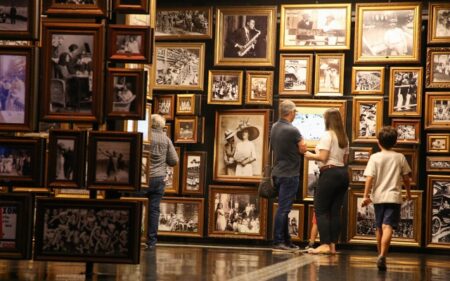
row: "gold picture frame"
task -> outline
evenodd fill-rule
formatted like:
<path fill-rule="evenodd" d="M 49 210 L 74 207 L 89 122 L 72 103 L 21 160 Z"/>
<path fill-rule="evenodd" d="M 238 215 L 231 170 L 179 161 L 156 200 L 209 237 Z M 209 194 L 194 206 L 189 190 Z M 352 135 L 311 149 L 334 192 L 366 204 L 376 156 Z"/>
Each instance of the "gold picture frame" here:
<path fill-rule="evenodd" d="M 421 119 L 392 119 L 391 126 L 397 130 L 398 135 L 397 140 L 397 144 L 420 144 L 421 140 Z"/>
<path fill-rule="evenodd" d="M 315 79 L 314 96 L 343 96 L 344 79 L 345 54 L 324 54 L 320 53 L 315 55 Z M 338 79 L 338 82 L 335 81 Z"/>
<path fill-rule="evenodd" d="M 383 95 L 384 91 L 385 67 L 360 67 L 354 66 L 356 67 L 352 67 L 352 74 L 351 93 L 359 95 L 360 94 L 376 94 Z"/>
<path fill-rule="evenodd" d="M 273 91 L 274 71 L 246 71 L 246 95 L 245 102 L 246 104 L 263 105 L 272 105 L 273 101 Z"/>
<path fill-rule="evenodd" d="M 349 158 L 349 163 L 360 164 L 366 164 L 370 158 L 370 157 L 373 152 L 373 148 L 371 147 L 350 147 Z"/>
<path fill-rule="evenodd" d="M 427 156 L 426 159 L 426 171 L 429 172 L 450 172 L 450 157 L 446 156 Z"/>
<path fill-rule="evenodd" d="M 426 72 L 426 88 L 450 88 L 450 74 L 446 70 L 446 66 L 450 57 L 450 47 L 427 47 Z"/>
<path fill-rule="evenodd" d="M 450 3 L 429 3 L 428 8 L 428 44 L 437 44 L 446 43 L 450 42 L 450 37 L 449 28 L 445 26 L 445 21 L 446 17 L 442 14 L 450 12 Z M 439 19 L 443 19 L 442 21 Z"/>
<path fill-rule="evenodd" d="M 381 128 L 383 124 L 383 97 L 353 97 L 353 107 L 352 130 L 352 142 L 376 143 L 377 139 L 376 135 Z"/>
<path fill-rule="evenodd" d="M 173 94 L 167 94 L 163 95 L 155 95 L 154 98 L 153 106 L 154 106 L 153 112 L 160 115 L 165 118 L 166 121 L 170 121 L 174 120 L 175 112 L 175 95 Z"/>
<path fill-rule="evenodd" d="M 208 96 L 207 103 L 210 104 L 233 105 L 241 105 L 243 97 L 243 70 L 208 70 Z"/>
<path fill-rule="evenodd" d="M 304 231 L 305 226 L 304 222 L 305 212 L 305 204 L 293 204 L 291 210 L 288 215 L 288 221 L 289 233 L 292 241 L 297 242 L 304 242 Z M 275 216 L 278 209 L 278 203 L 274 202 L 272 206 L 272 223 L 274 227 Z"/>
<path fill-rule="evenodd" d="M 426 240 L 425 244 L 427 248 L 433 248 L 450 249 L 449 236 L 445 229 L 449 223 L 443 221 L 448 218 L 448 206 L 450 199 L 448 193 L 448 189 L 450 185 L 450 175 L 428 175 L 427 184 L 427 205 L 425 222 L 427 222 L 426 231 Z"/>
<path fill-rule="evenodd" d="M 450 105 L 450 92 L 427 92 L 425 95 L 425 129 L 433 129 L 450 130 L 450 117 L 448 113 L 448 109 Z"/>
<path fill-rule="evenodd" d="M 201 105 L 201 96 L 194 94 L 177 94 L 176 97 L 176 115 L 195 115 L 199 112 L 199 108 Z"/>
<path fill-rule="evenodd" d="M 427 134 L 427 153 L 449 153 L 450 151 L 450 135 L 446 134 L 435 133 L 429 134 L 431 133 Z"/>
<path fill-rule="evenodd" d="M 282 96 L 288 96 L 303 95 L 310 96 L 312 92 L 313 56 L 312 54 L 280 54 L 279 87 L 278 85 L 279 95 Z"/>
<path fill-rule="evenodd" d="M 199 121 L 198 117 L 194 116 L 185 116 L 181 117 L 176 117 L 174 125 L 174 143 L 198 143 L 198 133 Z"/>
<path fill-rule="evenodd" d="M 391 67 L 390 70 L 389 99 L 389 116 L 416 117 L 420 117 L 422 113 L 422 85 L 423 67 Z"/>

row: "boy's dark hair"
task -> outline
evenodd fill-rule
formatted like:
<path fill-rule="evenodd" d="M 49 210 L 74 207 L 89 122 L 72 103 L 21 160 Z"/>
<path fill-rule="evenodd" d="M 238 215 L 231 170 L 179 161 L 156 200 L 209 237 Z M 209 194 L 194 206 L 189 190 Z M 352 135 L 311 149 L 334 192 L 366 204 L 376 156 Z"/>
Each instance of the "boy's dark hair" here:
<path fill-rule="evenodd" d="M 396 144 L 398 135 L 397 131 L 391 126 L 385 126 L 379 131 L 378 136 L 378 140 L 380 145 L 384 148 L 388 150 L 390 149 Z"/>

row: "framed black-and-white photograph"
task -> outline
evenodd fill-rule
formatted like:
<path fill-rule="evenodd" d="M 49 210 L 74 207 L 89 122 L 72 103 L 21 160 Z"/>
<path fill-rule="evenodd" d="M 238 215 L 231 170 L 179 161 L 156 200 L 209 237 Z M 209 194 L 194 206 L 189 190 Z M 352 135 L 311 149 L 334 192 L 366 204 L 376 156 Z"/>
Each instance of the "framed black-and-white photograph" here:
<path fill-rule="evenodd" d="M 275 62 L 275 51 L 277 10 L 276 6 L 236 6 L 232 7 L 221 7 L 216 9 L 216 31 L 214 59 L 214 65 L 239 66 L 274 66 Z"/>
<path fill-rule="evenodd" d="M 141 202 L 135 201 L 110 200 L 77 199 L 49 198 L 38 198 L 36 208 L 36 218 L 34 260 L 85 262 L 108 263 L 125 263 L 134 264 L 139 263 L 141 218 Z"/>
<path fill-rule="evenodd" d="M 245 102 L 246 104 L 265 105 L 272 105 L 273 99 L 273 78 L 274 74 L 273 71 L 246 71 L 246 95 Z"/>
<path fill-rule="evenodd" d="M 156 90 L 203 90 L 204 69 L 205 51 L 205 43 L 169 43 L 157 42 L 155 45 L 152 73 L 152 87 Z"/>
<path fill-rule="evenodd" d="M 427 48 L 426 76 L 426 88 L 450 88 L 450 47 L 434 47 L 432 48 Z"/>
<path fill-rule="evenodd" d="M 312 80 L 313 54 L 280 54 L 280 60 L 279 93 L 281 95 L 311 95 L 312 84 Z"/>
<path fill-rule="evenodd" d="M 350 185 L 354 186 L 358 185 L 360 186 L 365 184 L 366 178 L 364 175 L 365 166 L 360 165 L 356 166 L 354 165 L 352 165 L 348 167 L 350 183 Z"/>
<path fill-rule="evenodd" d="M 425 98 L 425 129 L 435 129 L 450 130 L 450 92 L 427 92 Z"/>
<path fill-rule="evenodd" d="M 314 160 L 308 159 L 304 156 L 303 169 L 303 180 L 302 197 L 304 201 L 313 201 L 314 199 L 314 195 L 316 187 L 317 188 L 320 172 L 319 165 L 318 167 L 318 162 Z"/>
<path fill-rule="evenodd" d="M 352 94 L 378 94 L 383 95 L 384 91 L 385 67 L 352 67 L 352 84 L 351 90 Z"/>
<path fill-rule="evenodd" d="M 148 187 L 149 183 L 149 178 L 150 166 L 151 156 L 149 151 L 144 151 L 142 152 L 141 171 L 141 187 L 146 188 Z"/>
<path fill-rule="evenodd" d="M 427 216 L 425 220 L 427 222 L 426 237 L 426 246 L 430 248 L 437 248 L 450 249 L 450 233 L 449 229 L 450 225 L 450 176 L 446 175 L 428 175 L 427 186 Z"/>
<path fill-rule="evenodd" d="M 182 187 L 182 194 L 203 195 L 204 193 L 205 184 L 206 166 L 207 156 L 206 152 L 196 151 L 186 151 L 184 154 L 183 168 Z"/>
<path fill-rule="evenodd" d="M 343 92 L 345 59 L 345 54 L 316 54 L 315 62 L 315 83 L 314 94 L 317 96 L 343 96 Z"/>
<path fill-rule="evenodd" d="M 342 50 L 350 48 L 350 40 L 351 4 L 296 4 L 294 5 L 281 5 L 280 50 Z"/>
<path fill-rule="evenodd" d="M 367 163 L 371 155 L 373 150 L 372 147 L 350 147 L 349 158 L 349 163 L 354 163 L 363 164 Z"/>
<path fill-rule="evenodd" d="M 356 4 L 355 35 L 355 44 L 354 59 L 356 63 L 376 63 L 405 62 L 420 63 L 421 21 L 421 2 L 396 3 L 390 2 L 388 3 L 372 3 Z"/>
<path fill-rule="evenodd" d="M 158 229 L 158 235 L 169 236 L 196 237 L 203 237 L 204 221 L 204 198 L 191 198 L 169 197 L 165 197 L 161 200 L 160 207 L 160 215 Z"/>
<path fill-rule="evenodd" d="M 389 112 L 389 116 L 419 117 L 422 115 L 422 79 L 423 67 L 391 67 L 390 70 Z"/>
<path fill-rule="evenodd" d="M 201 95 L 191 94 L 177 94 L 176 96 L 177 100 L 176 105 L 176 115 L 201 115 Z"/>
<path fill-rule="evenodd" d="M 175 117 L 174 142 L 177 143 L 197 143 L 199 139 L 198 135 L 199 129 L 199 118 L 195 116 L 185 116 L 181 117 Z"/>
<path fill-rule="evenodd" d="M 433 44 L 444 44 L 450 42 L 450 20 L 449 22 L 450 14 L 450 3 L 429 3 L 428 10 L 428 43 Z"/>
<path fill-rule="evenodd" d="M 149 12 L 150 5 L 150 1 L 148 0 L 113 0 L 113 9 L 115 12 L 133 14 L 148 14 Z"/>
<path fill-rule="evenodd" d="M 383 125 L 383 97 L 353 97 L 353 112 L 352 129 L 353 127 L 352 140 L 354 142 L 374 142 L 378 141 L 376 135 Z"/>
<path fill-rule="evenodd" d="M 162 116 L 168 121 L 174 120 L 175 112 L 175 95 L 171 94 L 167 94 L 169 95 L 155 95 L 154 98 L 153 106 L 154 106 L 153 112 Z"/>
<path fill-rule="evenodd" d="M 40 22 L 40 1 L 19 0 L 9 1 L 4 0 L 0 4 L 0 39 L 7 39 L 32 40 L 38 39 Z"/>
<path fill-rule="evenodd" d="M 396 129 L 398 134 L 397 141 L 398 144 L 420 144 L 421 136 L 420 138 L 421 124 L 422 124 L 421 119 L 392 119 L 392 126 Z"/>
<path fill-rule="evenodd" d="M 110 43 L 108 46 L 108 56 L 109 60 L 117 62 L 127 62 L 148 63 L 152 63 L 152 56 L 151 54 L 153 42 L 151 35 L 152 31 L 150 27 L 142 26 L 114 25 L 108 25 L 108 39 Z"/>
<path fill-rule="evenodd" d="M 89 134 L 88 168 L 87 187 L 90 189 L 109 189 L 129 191 L 134 191 L 140 188 L 141 169 L 135 167 L 141 167 L 142 149 L 142 134 L 138 132 L 127 132 L 129 133 L 106 131 L 107 132 L 94 131 Z"/>
<path fill-rule="evenodd" d="M 224 186 L 210 185 L 209 190 L 208 237 L 234 238 L 253 239 L 264 239 L 266 235 L 267 209 L 267 200 L 258 196 L 257 189 L 252 187 L 236 186 Z"/>
<path fill-rule="evenodd" d="M 179 162 L 173 167 L 171 167 L 167 165 L 166 169 L 166 173 L 164 181 L 165 183 L 165 194 L 178 194 L 179 192 L 179 180 L 180 168 L 180 164 Z M 175 147 L 179 160 L 181 156 L 181 151 L 180 147 Z"/>
<path fill-rule="evenodd" d="M 293 204 L 291 210 L 288 215 L 288 230 L 292 241 L 300 242 L 304 242 L 304 234 L 303 236 L 305 226 L 304 222 L 305 212 L 305 204 Z M 278 209 L 278 203 L 273 203 L 273 221 L 272 225 L 274 226 L 275 216 Z"/>
<path fill-rule="evenodd" d="M 5 259 L 18 259 L 22 260 L 31 258 L 33 227 L 33 204 L 32 195 L 30 194 L 6 193 L 0 192 L 0 258 Z"/>
<path fill-rule="evenodd" d="M 225 70 L 209 70 L 208 97 L 208 104 L 240 105 L 242 104 L 243 90 L 243 71 Z"/>
<path fill-rule="evenodd" d="M 427 153 L 449 153 L 450 151 L 450 135 L 448 134 L 431 133 L 427 134 Z"/>
<path fill-rule="evenodd" d="M 155 40 L 164 40 L 168 39 L 175 40 L 210 39 L 212 38 L 212 25 L 213 27 L 212 7 L 196 7 L 190 8 L 186 7 L 178 8 L 162 8 L 158 7 L 156 13 L 156 17 Z"/>
<path fill-rule="evenodd" d="M 5 131 L 27 131 L 32 129 L 33 124 L 34 108 L 33 104 L 35 92 L 35 75 L 34 77 L 36 63 L 35 56 L 35 50 L 31 47 L 20 47 L 0 46 L 0 130 Z"/>
<path fill-rule="evenodd" d="M 107 0 L 43 0 L 43 14 L 52 15 L 58 15 L 75 16 L 73 15 L 88 17 L 94 16 L 107 17 Z"/>
<path fill-rule="evenodd" d="M 126 63 L 125 68 L 137 70 L 135 69 L 141 69 L 144 73 L 144 81 L 145 79 L 144 89 L 146 96 L 147 100 L 153 100 L 153 87 L 152 89 L 151 84 L 152 78 L 151 80 L 152 69 L 152 65 L 146 64 Z"/>
<path fill-rule="evenodd" d="M 426 171 L 429 172 L 450 172 L 450 157 L 446 156 L 427 156 L 426 161 Z"/>
<path fill-rule="evenodd" d="M 85 155 L 86 143 L 86 131 L 77 130 L 51 130 L 49 134 L 48 156 L 47 185 L 54 188 L 80 188 L 84 186 L 85 181 L 86 159 Z"/>

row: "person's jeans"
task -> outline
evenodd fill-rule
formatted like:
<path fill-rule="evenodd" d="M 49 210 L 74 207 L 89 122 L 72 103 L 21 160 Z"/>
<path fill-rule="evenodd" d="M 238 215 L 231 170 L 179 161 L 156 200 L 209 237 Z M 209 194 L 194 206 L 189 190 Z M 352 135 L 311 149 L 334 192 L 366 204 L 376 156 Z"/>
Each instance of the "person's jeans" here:
<path fill-rule="evenodd" d="M 165 186 L 164 177 L 156 177 L 154 178 L 150 178 L 149 187 L 148 189 L 144 190 L 141 194 L 147 197 L 149 201 L 147 215 L 147 224 L 148 228 L 147 233 L 147 245 L 152 246 L 156 245 L 157 239 L 157 233 L 159 224 L 160 208 L 160 203 L 164 193 Z"/>
<path fill-rule="evenodd" d="M 299 186 L 299 176 L 295 176 L 293 177 L 273 177 L 274 183 L 279 193 L 278 198 L 278 209 L 275 215 L 274 228 L 274 238 L 273 243 L 276 244 L 283 243 L 287 245 L 291 245 L 291 239 L 288 228 L 289 224 L 288 214 L 291 212 L 292 206 L 297 194 Z"/>

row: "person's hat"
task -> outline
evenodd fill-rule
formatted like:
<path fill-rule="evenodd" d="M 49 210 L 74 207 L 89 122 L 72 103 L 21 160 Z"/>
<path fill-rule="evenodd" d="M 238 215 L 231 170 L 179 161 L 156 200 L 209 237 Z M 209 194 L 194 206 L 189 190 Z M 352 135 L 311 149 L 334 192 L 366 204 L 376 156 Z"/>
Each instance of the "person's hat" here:
<path fill-rule="evenodd" d="M 225 138 L 227 140 L 231 138 L 235 136 L 234 135 L 236 134 L 236 131 L 232 131 L 228 129 L 224 132 Z"/>
<path fill-rule="evenodd" d="M 249 135 L 248 139 L 251 141 L 257 138 L 259 138 L 258 137 L 260 133 L 258 129 L 258 128 L 255 127 L 248 124 L 249 123 L 243 123 L 245 124 L 241 124 L 238 129 L 239 129 L 236 135 L 239 139 L 243 140 L 243 138 L 242 136 L 244 131 L 247 131 Z"/>

